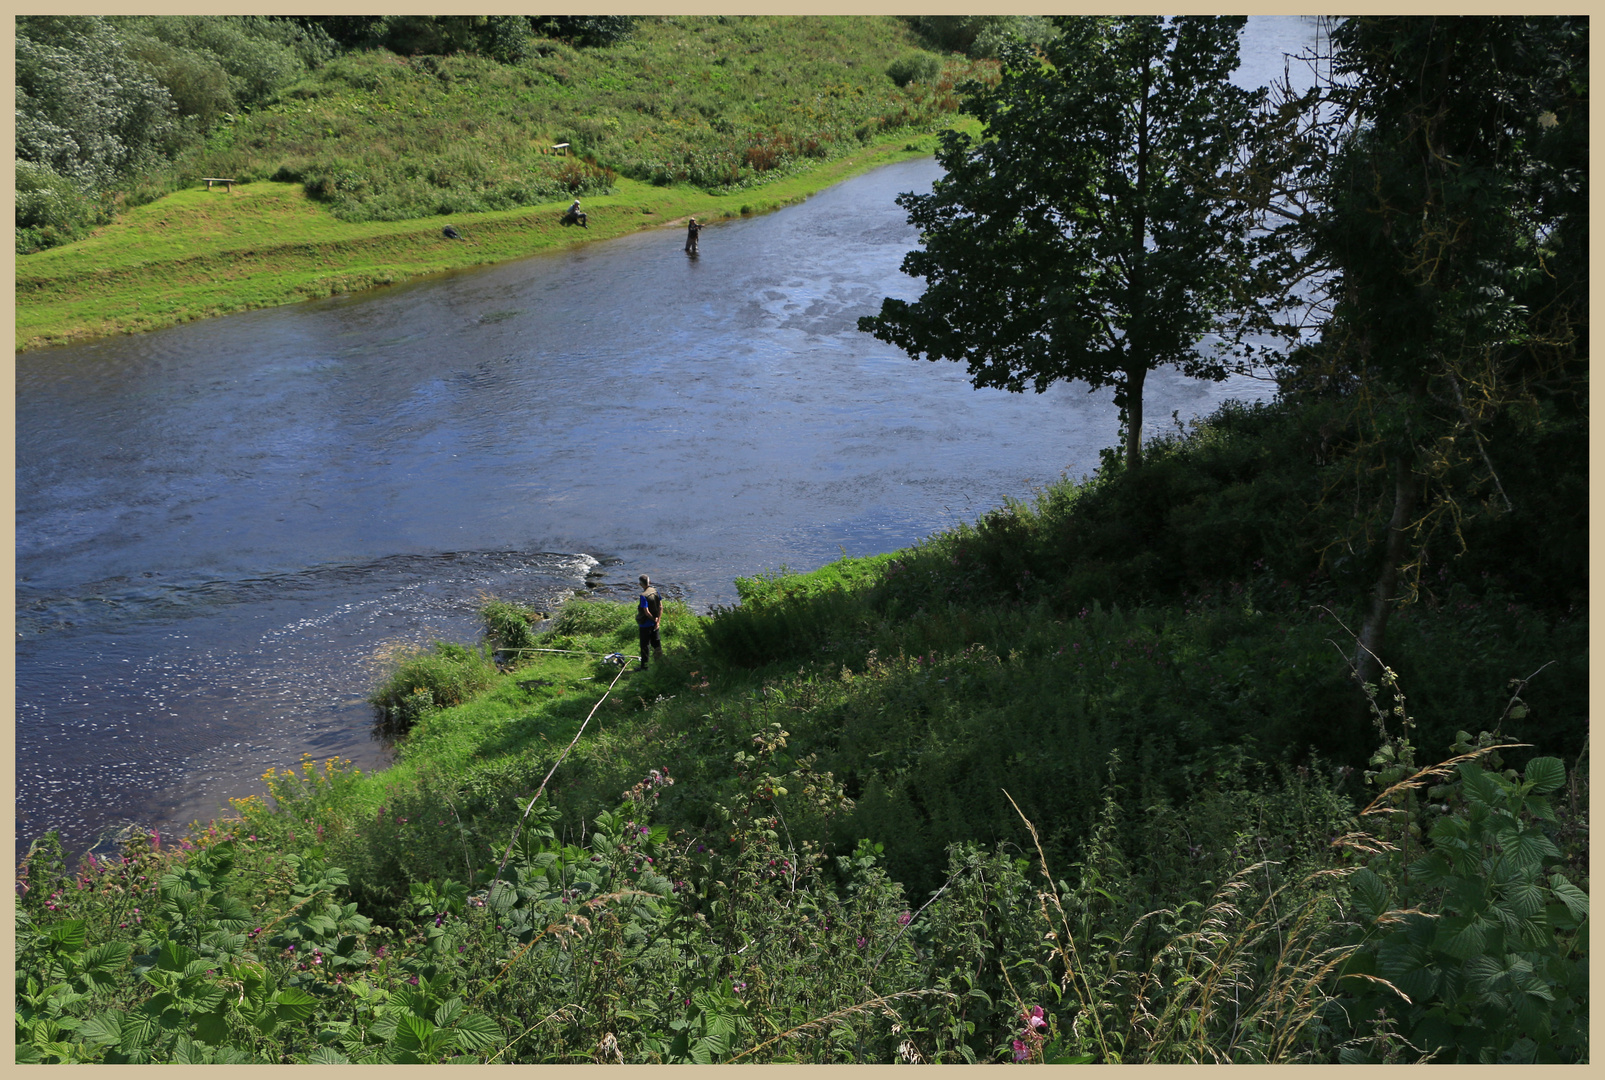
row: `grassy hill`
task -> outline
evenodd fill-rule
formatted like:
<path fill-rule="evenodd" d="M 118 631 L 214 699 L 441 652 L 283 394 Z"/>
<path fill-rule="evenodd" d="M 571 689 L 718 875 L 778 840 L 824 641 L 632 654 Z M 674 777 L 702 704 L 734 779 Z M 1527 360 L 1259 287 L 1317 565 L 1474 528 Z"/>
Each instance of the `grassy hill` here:
<path fill-rule="evenodd" d="M 871 166 L 934 149 L 931 133 L 954 119 L 956 81 L 989 74 L 990 66 L 952 57 L 930 79 L 897 86 L 886 69 L 917 46 L 908 24 L 895 18 L 643 18 L 629 40 L 607 48 L 581 49 L 550 40 L 518 65 L 472 56 L 401 57 L 384 51 L 348 53 L 282 91 L 272 105 L 237 116 L 166 172 L 130 187 L 120 219 L 76 243 L 18 259 L 17 348 L 158 328 L 196 318 L 362 289 L 701 217 L 725 217 L 774 209 Z M 577 193 L 590 213 L 589 230 L 558 227 L 558 216 Z M 230 192 L 199 188 L 199 176 L 228 176 L 243 181 Z M 440 234 L 448 221 L 470 240 L 453 244 Z"/>

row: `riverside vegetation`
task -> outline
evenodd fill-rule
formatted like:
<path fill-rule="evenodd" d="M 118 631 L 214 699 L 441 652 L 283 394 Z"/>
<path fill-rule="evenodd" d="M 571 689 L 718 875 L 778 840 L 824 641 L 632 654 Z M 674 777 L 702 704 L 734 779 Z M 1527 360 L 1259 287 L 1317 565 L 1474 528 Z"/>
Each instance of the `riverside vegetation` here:
<path fill-rule="evenodd" d="M 1235 406 L 1021 500 L 899 552 L 738 580 L 741 605 L 703 615 L 669 604 L 663 662 L 632 676 L 610 661 L 635 641 L 629 606 L 574 598 L 546 624 L 511 598 L 485 598 L 483 641 L 439 644 L 402 661 L 372 695 L 382 725 L 400 739 L 394 767 L 366 776 L 333 759 L 270 772 L 231 818 L 176 836 L 133 833 L 118 856 L 68 866 L 55 837 L 34 842 L 19 875 L 16 1002 L 18 1060 L 132 1062 L 838 1062 L 1587 1062 L 1587 271 L 1585 23 L 1576 20 L 1360 18 L 1333 32 L 1341 79 L 1322 90 L 1360 122 L 1288 144 L 1317 207 L 1303 221 L 1336 300 L 1318 341 L 1283 358 L 1275 402 Z M 1036 62 L 1005 47 L 1011 71 Z"/>
<path fill-rule="evenodd" d="M 1417 1061 L 1587 1060 L 1586 607 L 1546 566 L 1576 563 L 1581 526 L 1471 536 L 1473 555 L 1444 565 L 1393 630 L 1394 667 L 1364 696 L 1343 672 L 1354 568 L 1319 559 L 1309 538 L 1341 512 L 1312 468 L 1331 418 L 1286 404 L 1227 408 L 1190 433 L 1150 442 L 1141 474 L 1127 474 L 1113 451 L 1092 479 L 1061 483 L 905 551 L 741 580 L 741 606 L 701 616 L 669 603 L 663 663 L 623 679 L 604 654 L 633 649 L 631 608 L 577 597 L 545 624 L 513 601 L 486 598 L 483 642 L 439 645 L 402 663 L 373 696 L 385 723 L 406 732 L 390 770 L 364 775 L 333 759 L 267 773 L 268 796 L 237 799 L 238 817 L 178 836 L 133 835 L 120 857 L 68 868 L 49 837 L 29 853 L 18 910 L 18 1059 L 54 1061 Z M 1566 485 L 1534 469 L 1535 497 Z"/>
<path fill-rule="evenodd" d="M 22 349 L 369 288 L 697 217 L 712 220 L 775 209 L 871 166 L 933 151 L 933 133 L 955 121 L 958 82 L 995 72 L 996 61 L 946 50 L 947 42 L 983 52 L 1016 22 L 1039 34 L 1032 20 L 984 20 L 992 38 L 947 23 L 884 17 L 669 17 L 626 20 L 628 33 L 596 43 L 546 24 L 516 32 L 463 17 L 394 17 L 341 45 L 314 19 L 28 16 L 18 20 L 17 347 Z M 575 195 L 585 199 L 589 229 L 561 228 L 561 211 Z M 105 83 L 120 89 L 108 101 L 74 92 L 74 86 Z M 198 187 L 202 175 L 239 180 L 230 193 Z M 449 222 L 468 242 L 442 237 Z"/>

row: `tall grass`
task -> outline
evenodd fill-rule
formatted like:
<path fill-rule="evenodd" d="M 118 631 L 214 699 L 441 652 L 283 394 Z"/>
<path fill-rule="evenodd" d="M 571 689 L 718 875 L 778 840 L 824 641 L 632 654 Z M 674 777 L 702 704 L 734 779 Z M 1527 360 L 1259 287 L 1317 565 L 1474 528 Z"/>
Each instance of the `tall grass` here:
<path fill-rule="evenodd" d="M 510 66 L 472 55 L 401 57 L 384 51 L 340 56 L 285 91 L 277 105 L 239 117 L 173 171 L 299 182 L 343 221 L 372 221 L 499 210 L 545 202 L 561 194 L 605 194 L 617 174 L 656 184 L 685 183 L 716 191 L 741 190 L 790 173 L 794 167 L 847 154 L 892 131 L 926 132 L 944 123 L 957 108 L 956 83 L 970 76 L 991 77 L 996 64 L 952 58 L 902 86 L 883 73 L 888 60 L 916 40 L 906 21 L 888 17 L 838 18 L 744 16 L 642 18 L 628 40 L 604 48 L 580 49 L 559 41 L 541 41 L 526 59 Z"/>
<path fill-rule="evenodd" d="M 425 716 L 438 709 L 461 704 L 490 686 L 497 670 L 486 650 L 436 641 L 431 648 L 417 650 L 403 655 L 395 667 L 370 695 L 370 701 L 379 710 L 381 726 L 394 733 L 405 732 Z"/>

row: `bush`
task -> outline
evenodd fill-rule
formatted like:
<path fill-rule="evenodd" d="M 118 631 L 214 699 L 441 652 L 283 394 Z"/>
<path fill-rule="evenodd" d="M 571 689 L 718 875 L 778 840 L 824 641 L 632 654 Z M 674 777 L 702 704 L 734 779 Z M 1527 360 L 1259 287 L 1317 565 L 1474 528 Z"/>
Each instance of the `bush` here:
<path fill-rule="evenodd" d="M 633 609 L 627 605 L 576 598 L 566 602 L 554 617 L 550 633 L 554 638 L 590 636 L 605 637 L 634 632 Z"/>
<path fill-rule="evenodd" d="M 92 190 L 151 166 L 167 148 L 173 130 L 171 97 L 144 66 L 127 54 L 124 42 L 108 20 L 99 17 L 27 16 L 16 19 L 16 158 L 42 164 Z"/>
<path fill-rule="evenodd" d="M 537 637 L 532 624 L 541 616 L 531 608 L 509 602 L 488 598 L 481 608 L 481 615 L 485 625 L 487 638 L 494 647 L 501 650 L 515 650 L 533 648 Z"/>
<path fill-rule="evenodd" d="M 903 87 L 914 81 L 927 82 L 933 81 L 941 71 L 941 60 L 930 52 L 916 51 L 904 55 L 888 66 L 886 73 L 898 87 Z"/>
<path fill-rule="evenodd" d="M 108 221 L 110 216 L 105 205 L 72 180 L 57 173 L 47 165 L 21 160 L 16 161 L 16 249 L 18 254 L 25 254 L 72 241 L 90 228 Z"/>
<path fill-rule="evenodd" d="M 490 685 L 496 673 L 495 665 L 485 651 L 437 641 L 431 650 L 415 652 L 405 658 L 368 699 L 380 712 L 381 726 L 403 732 L 436 708 L 460 704 Z"/>
<path fill-rule="evenodd" d="M 109 21 L 129 38 L 131 52 L 139 45 L 155 64 L 170 92 L 175 88 L 168 78 L 192 78 L 207 69 L 209 84 L 221 73 L 227 84 L 227 92 L 238 104 L 249 107 L 266 103 L 279 89 L 334 54 L 334 43 L 322 31 L 279 18 L 190 15 L 114 17 Z"/>
<path fill-rule="evenodd" d="M 909 16 L 914 28 L 933 45 L 946 51 L 962 53 L 972 58 L 996 58 L 1001 47 L 1010 41 L 1043 42 L 1058 33 L 1050 20 L 1041 16 L 984 15 Z"/>

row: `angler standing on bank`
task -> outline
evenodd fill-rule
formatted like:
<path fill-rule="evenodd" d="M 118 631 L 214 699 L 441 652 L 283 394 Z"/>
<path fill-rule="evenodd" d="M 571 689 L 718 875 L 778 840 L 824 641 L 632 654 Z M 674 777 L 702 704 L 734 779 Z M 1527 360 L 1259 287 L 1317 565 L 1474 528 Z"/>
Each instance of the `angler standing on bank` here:
<path fill-rule="evenodd" d="M 643 574 L 638 578 L 642 591 L 638 599 L 636 618 L 639 633 L 640 655 L 639 670 L 646 670 L 648 666 L 649 647 L 661 662 L 662 654 L 659 631 L 662 615 L 662 599 L 647 575 Z"/>

